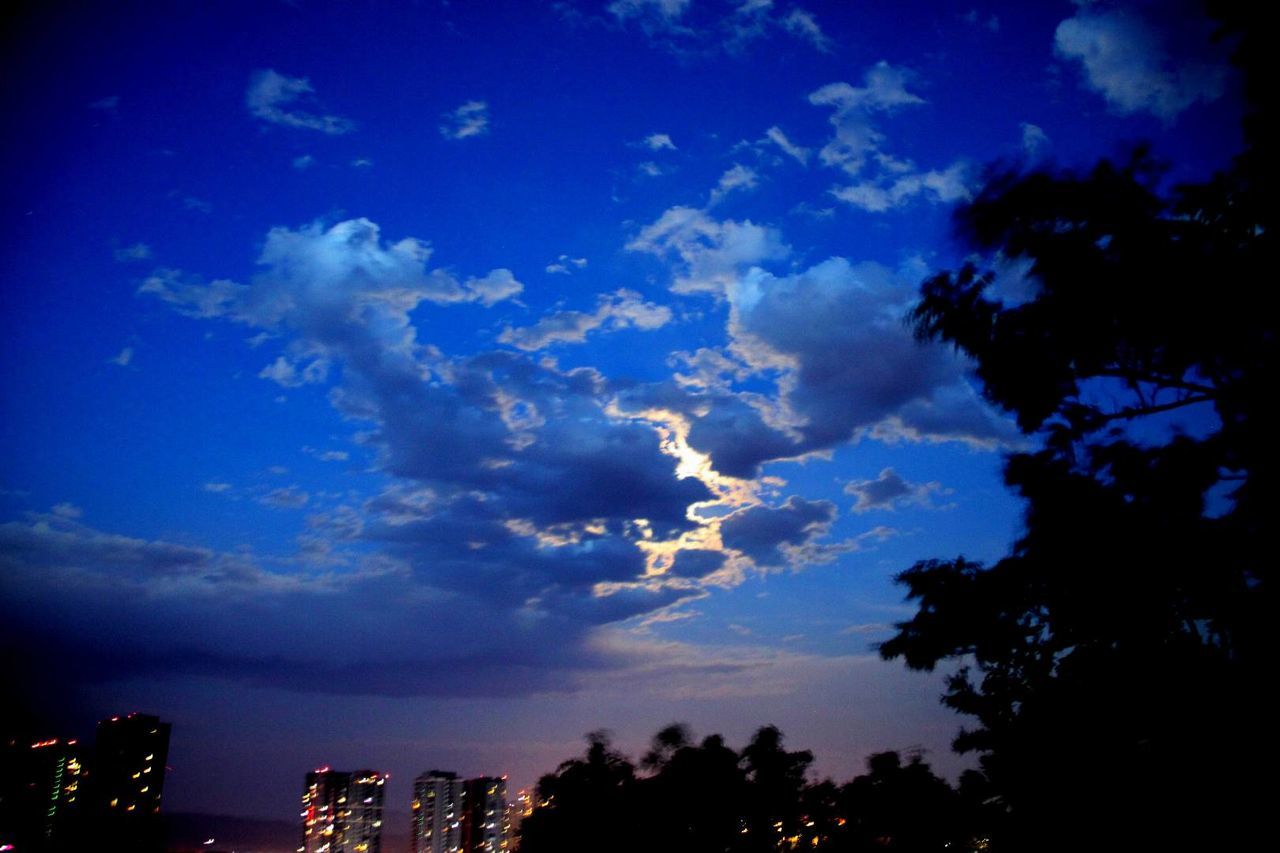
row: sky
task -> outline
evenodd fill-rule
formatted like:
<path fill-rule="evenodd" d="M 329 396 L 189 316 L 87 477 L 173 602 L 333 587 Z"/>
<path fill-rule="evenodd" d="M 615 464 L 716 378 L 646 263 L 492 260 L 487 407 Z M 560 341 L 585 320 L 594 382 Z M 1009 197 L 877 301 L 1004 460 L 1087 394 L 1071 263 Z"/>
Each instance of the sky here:
<path fill-rule="evenodd" d="M 604 727 L 634 756 L 657 729 L 676 720 L 740 746 L 765 723 L 816 754 L 815 774 L 851 778 L 871 751 L 920 747 L 944 775 L 969 765 L 948 749 L 963 720 L 938 704 L 945 673 L 912 673 L 874 651 L 913 610 L 892 576 L 924 558 L 999 559 L 1020 531 L 1020 505 L 1001 485 L 1002 454 L 1030 446 L 1005 413 L 986 405 L 965 361 L 943 345 L 916 343 L 904 320 L 922 280 L 969 258 L 949 223 L 994 166 L 1084 168 L 1146 140 L 1168 165 L 1167 184 L 1207 177 L 1240 149 L 1238 84 L 1198 7 L 1173 3 L 967 3 L 672 0 L 298 3 L 45 3 L 21 7 L 4 37 L 4 240 L 0 257 L 0 635 L 17 692 L 60 733 L 87 735 L 97 718 L 134 710 L 174 722 L 166 808 L 292 820 L 305 771 L 321 765 L 391 771 L 388 808 L 407 811 L 411 777 L 430 768 L 509 776 L 521 788 L 581 750 L 583 734 Z M 1016 258 L 991 257 L 1001 298 L 1023 299 L 1036 285 Z"/>

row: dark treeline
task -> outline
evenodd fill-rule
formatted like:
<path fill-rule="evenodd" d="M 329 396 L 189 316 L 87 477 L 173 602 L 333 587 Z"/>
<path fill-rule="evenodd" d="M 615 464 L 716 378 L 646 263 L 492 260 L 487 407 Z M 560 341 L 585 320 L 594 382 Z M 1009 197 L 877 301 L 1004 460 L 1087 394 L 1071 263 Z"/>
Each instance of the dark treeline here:
<path fill-rule="evenodd" d="M 978 261 L 926 280 L 912 320 L 920 338 L 948 343 L 972 359 L 986 399 L 1015 416 L 1032 449 L 1007 456 L 1004 479 L 1026 502 L 1024 531 L 1005 557 L 987 566 L 960 556 L 922 561 L 898 576 L 919 609 L 880 650 L 916 669 L 950 668 L 945 703 L 969 719 L 954 748 L 976 754 L 1006 820 L 992 839 L 995 850 L 1247 850 L 1269 835 L 1276 750 L 1269 688 L 1274 671 L 1274 525 L 1277 518 L 1277 391 L 1275 86 L 1265 82 L 1267 29 L 1256 7 L 1230 1 L 1208 5 L 1232 47 L 1246 102 L 1245 151 L 1220 173 L 1201 183 L 1169 186 L 1164 166 L 1145 148 L 1087 171 L 996 169 L 976 198 L 956 212 L 957 236 Z M 999 259 L 1021 262 L 1028 273 L 1025 293 L 1002 287 Z"/>
<path fill-rule="evenodd" d="M 868 759 L 867 772 L 844 784 L 808 780 L 813 753 L 784 749 L 782 733 L 774 726 L 761 727 L 746 746 L 736 752 L 717 734 L 696 741 L 684 725 L 672 725 L 657 733 L 638 766 L 613 749 L 605 732 L 590 733 L 585 756 L 567 761 L 538 782 L 534 812 L 524 820 L 520 832 L 520 853 L 583 851 L 687 851 L 691 853 L 759 853 L 765 851 L 810 850 L 845 853 L 865 851 L 965 851 L 986 849 L 993 824 L 998 818 L 981 773 L 967 772 L 956 789 L 934 774 L 918 754 L 905 760 L 896 752 L 877 753 Z"/>

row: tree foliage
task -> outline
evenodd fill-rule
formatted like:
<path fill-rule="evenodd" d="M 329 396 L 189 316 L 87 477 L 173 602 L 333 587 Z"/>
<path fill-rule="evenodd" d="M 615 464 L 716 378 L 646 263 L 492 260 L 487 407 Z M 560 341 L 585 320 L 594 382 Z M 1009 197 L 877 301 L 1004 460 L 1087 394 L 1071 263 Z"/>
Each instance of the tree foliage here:
<path fill-rule="evenodd" d="M 740 752 L 731 749 L 718 734 L 696 743 L 686 726 L 673 724 L 658 732 L 640 763 L 642 774 L 599 733 L 589 734 L 587 756 L 565 762 L 539 782 L 536 809 L 522 824 L 519 850 L 523 853 L 662 850 L 677 853 L 769 853 L 804 849 L 836 853 L 959 851 L 975 850 L 985 836 L 985 812 L 963 784 L 958 793 L 915 755 L 905 766 L 897 752 L 880 753 L 868 759 L 869 772 L 842 786 L 806 778 L 813 759 L 811 752 L 785 750 L 782 733 L 774 726 L 762 727 Z"/>
<path fill-rule="evenodd" d="M 956 749 L 975 751 L 1008 816 L 1003 849 L 1127 848 L 1132 849 L 1229 849 L 1256 829 L 1259 800 L 1253 778 L 1270 741 L 1261 691 L 1270 666 L 1268 618 L 1274 611 L 1274 561 L 1264 535 L 1276 513 L 1275 416 L 1267 398 L 1277 389 L 1275 316 L 1270 299 L 1275 253 L 1273 166 L 1257 151 L 1271 125 L 1253 118 L 1248 125 L 1251 148 L 1228 170 L 1201 184 L 1163 189 L 1162 171 L 1145 149 L 1118 165 L 1105 161 L 1086 174 L 1047 171 L 998 173 L 956 219 L 962 240 L 997 263 L 1022 263 L 1032 293 L 1015 300 L 995 271 L 972 264 L 927 280 L 912 319 L 919 337 L 949 342 L 972 359 L 986 397 L 1013 414 L 1038 448 L 1008 456 L 1004 479 L 1026 502 L 1025 530 L 1006 557 L 988 567 L 962 558 L 922 561 L 898 576 L 919 609 L 880 650 L 918 670 L 958 661 L 943 702 L 978 721 L 956 739 Z M 1245 69 L 1256 51 L 1246 34 L 1236 57 Z M 1232 7 L 1222 18 L 1234 26 L 1242 13 Z M 1255 104 L 1255 115 L 1272 112 L 1269 102 Z"/>

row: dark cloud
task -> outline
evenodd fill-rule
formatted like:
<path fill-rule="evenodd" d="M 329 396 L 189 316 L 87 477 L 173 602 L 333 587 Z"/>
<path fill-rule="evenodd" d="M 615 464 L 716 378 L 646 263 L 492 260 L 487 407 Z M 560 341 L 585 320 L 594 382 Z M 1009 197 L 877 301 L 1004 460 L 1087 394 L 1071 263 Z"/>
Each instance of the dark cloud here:
<path fill-rule="evenodd" d="M 726 518 L 721 525 L 721 536 L 725 546 L 743 553 L 759 566 L 780 567 L 788 564 L 790 560 L 786 552 L 786 546 L 799 547 L 825 535 L 836 516 L 836 506 L 828 501 L 810 501 L 792 495 L 779 507 L 757 506 L 742 510 Z"/>
<path fill-rule="evenodd" d="M 946 494 L 950 491 L 937 482 L 919 483 L 911 483 L 903 478 L 892 468 L 884 468 L 875 479 L 849 482 L 844 489 L 845 493 L 857 497 L 853 510 L 860 513 L 875 509 L 892 509 L 896 506 L 907 504 L 914 504 L 927 507 L 932 505 L 931 496 L 935 494 Z"/>
<path fill-rule="evenodd" d="M 700 578 L 713 573 L 721 568 L 725 563 L 726 555 L 718 551 L 704 550 L 680 550 L 669 570 L 671 574 L 681 577 Z"/>

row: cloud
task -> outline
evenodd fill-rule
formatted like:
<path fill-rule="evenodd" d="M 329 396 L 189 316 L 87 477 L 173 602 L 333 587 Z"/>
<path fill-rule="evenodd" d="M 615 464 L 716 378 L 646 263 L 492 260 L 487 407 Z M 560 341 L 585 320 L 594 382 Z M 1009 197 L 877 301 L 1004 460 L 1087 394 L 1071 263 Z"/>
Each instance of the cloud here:
<path fill-rule="evenodd" d="M 650 150 L 657 151 L 665 149 L 672 150 L 677 150 L 676 146 L 669 135 L 664 133 L 655 133 L 645 138 L 644 143 Z"/>
<path fill-rule="evenodd" d="M 231 484 L 223 482 L 207 482 L 202 485 L 203 490 L 212 493 L 224 493 L 229 491 L 233 488 Z"/>
<path fill-rule="evenodd" d="M 585 268 L 588 263 L 587 258 L 573 258 L 562 253 L 553 263 L 549 264 L 545 267 L 545 272 L 549 274 L 569 274 L 573 268 L 580 269 Z"/>
<path fill-rule="evenodd" d="M 115 356 L 107 361 L 110 363 L 122 367 L 128 366 L 132 360 L 134 353 L 133 348 L 126 346 Z"/>
<path fill-rule="evenodd" d="M 945 495 L 951 492 L 940 483 L 935 481 L 924 483 L 912 483 L 905 480 L 892 468 L 884 468 L 875 479 L 849 482 L 844 488 L 845 493 L 856 497 L 853 512 L 862 513 L 875 509 L 891 510 L 898 506 L 913 505 L 932 509 L 932 495 Z"/>
<path fill-rule="evenodd" d="M 794 144 L 778 126 L 772 126 L 766 132 L 766 139 L 774 144 L 789 156 L 795 159 L 802 165 L 807 166 L 809 157 L 811 153 L 810 149 Z"/>
<path fill-rule="evenodd" d="M 293 159 L 292 164 L 293 168 L 300 171 L 304 171 L 312 167 L 316 164 L 316 158 L 308 154 L 299 156 Z"/>
<path fill-rule="evenodd" d="M 102 532 L 84 524 L 74 514 L 48 514 L 0 524 L 0 643 L 70 684 L 140 677 L 196 676 L 316 694 L 407 696 L 497 696 L 572 689 L 581 674 L 640 665 L 650 656 L 612 651 L 595 640 L 596 627 L 676 603 L 689 594 L 663 588 L 622 590 L 616 596 L 597 596 L 582 582 L 626 563 L 609 547 L 597 559 L 588 550 L 540 555 L 509 533 L 502 558 L 513 562 L 499 570 L 484 553 L 475 558 L 468 583 L 447 560 L 439 573 L 394 557 L 351 558 L 337 571 L 269 571 L 248 552 L 232 553 Z M 431 644 L 416 642 L 425 623 L 442 632 Z M 476 613 L 485 613 L 486 630 L 476 635 Z M 332 636 L 342 636 L 341 648 L 333 647 Z"/>
<path fill-rule="evenodd" d="M 790 250 L 775 229 L 754 224 L 750 221 L 716 220 L 702 210 L 678 206 L 666 210 L 659 219 L 643 228 L 626 246 L 628 250 L 653 254 L 662 257 L 674 256 L 681 262 L 682 270 L 671 285 L 676 293 L 705 293 L 722 294 L 749 267 L 767 260 L 776 260 L 786 257 Z"/>
<path fill-rule="evenodd" d="M 356 127 L 351 120 L 335 115 L 320 114 L 300 108 L 314 103 L 314 91 L 307 78 L 290 78 L 271 69 L 264 69 L 253 73 L 245 98 L 246 106 L 253 115 L 262 121 L 287 127 L 313 130 L 332 135 L 339 135 L 351 132 Z"/>
<path fill-rule="evenodd" d="M 761 465 L 773 460 L 801 458 L 865 438 L 883 441 L 958 441 L 980 448 L 994 448 L 1019 439 L 1015 426 L 985 404 L 969 382 L 966 364 L 946 347 L 916 342 L 904 318 L 917 297 L 915 283 L 874 262 L 855 265 L 842 258 L 832 258 L 795 274 L 779 276 L 757 267 L 724 276 L 723 285 L 729 308 L 727 352 L 701 351 L 676 358 L 693 369 L 669 385 L 629 389 L 618 397 L 622 411 L 666 411 L 683 420 L 689 447 L 708 457 L 710 466 L 721 475 L 745 479 L 757 476 Z"/>
<path fill-rule="evenodd" d="M 820 150 L 819 157 L 824 165 L 840 169 L 849 176 L 860 179 L 854 184 L 834 187 L 831 192 L 835 197 L 867 212 L 880 213 L 899 208 L 914 200 L 922 198 L 937 203 L 949 203 L 968 198 L 970 193 L 965 181 L 968 165 L 960 160 L 943 169 L 920 170 L 912 161 L 894 157 L 885 151 L 885 136 L 875 122 L 877 114 L 892 112 L 902 107 L 923 104 L 924 100 L 907 90 L 908 72 L 882 61 L 864 72 L 864 86 L 856 87 L 844 82 L 827 84 L 808 96 L 812 105 L 833 107 L 830 123 L 835 129 L 835 137 Z"/>
<path fill-rule="evenodd" d="M 452 357 L 421 336 L 431 311 L 461 302 L 488 303 L 519 291 L 509 270 L 466 280 L 428 265 L 432 248 L 419 239 L 384 242 L 374 222 L 352 219 L 329 227 L 276 228 L 266 233 L 255 276 L 245 285 L 221 279 L 210 285 L 177 270 L 159 271 L 139 288 L 140 296 L 157 299 L 190 316 L 239 324 L 274 335 L 283 351 L 272 376 L 296 382 L 317 359 L 331 366 L 315 375 L 339 415 L 349 421 L 388 488 L 372 499 L 317 497 L 295 486 L 261 493 L 258 500 L 283 509 L 313 508 L 306 543 L 295 558 L 301 566 L 342 565 L 345 573 L 375 557 L 388 568 L 354 593 L 334 592 L 320 611 L 350 608 L 338 622 L 381 639 L 351 650 L 344 667 L 319 666 L 336 685 L 316 688 L 315 660 L 280 650 L 293 641 L 273 632 L 257 645 L 272 655 L 252 678 L 289 687 L 418 695 L 566 688 L 581 668 L 616 665 L 590 649 L 595 629 L 701 595 L 694 578 L 648 576 L 652 543 L 669 544 L 700 526 L 688 516 L 689 506 L 714 496 L 698 478 L 676 476 L 677 462 L 654 423 L 613 411 L 610 383 L 590 367 L 560 370 L 552 360 L 536 360 L 522 351 L 502 350 Z M 386 641 L 410 650 L 421 624 L 451 625 L 464 635 L 466 615 L 481 612 L 502 625 L 500 635 L 478 647 L 462 641 L 385 660 Z M 670 310 L 623 290 L 603 297 L 590 321 L 604 328 L 654 328 L 670 320 Z M 510 332 L 528 346 L 577 334 L 549 331 L 546 325 Z M 216 669 L 243 678 L 253 664 L 229 653 Z M 421 674 L 442 667 L 467 672 L 467 678 Z M 512 661 L 512 645 L 528 649 Z"/>
<path fill-rule="evenodd" d="M 439 128 L 441 134 L 447 139 L 460 140 L 488 133 L 489 120 L 488 106 L 485 101 L 473 100 L 463 104 L 453 111 L 445 114 Z"/>
<path fill-rule="evenodd" d="M 109 113 L 115 113 L 118 109 L 121 100 L 119 95 L 112 95 L 94 101 L 89 104 L 89 108 Z"/>
<path fill-rule="evenodd" d="M 822 30 L 813 14 L 801 8 L 795 7 L 780 22 L 781 26 L 789 33 L 808 42 L 820 51 L 825 52 L 830 52 L 832 48 L 832 41 Z"/>
<path fill-rule="evenodd" d="M 318 358 L 312 360 L 300 369 L 297 363 L 281 356 L 259 372 L 258 377 L 276 382 L 283 387 L 294 388 L 310 384 L 319 384 L 326 380 L 330 363 L 326 359 Z"/>
<path fill-rule="evenodd" d="M 721 537 L 726 547 L 741 552 L 759 566 L 776 568 L 795 563 L 802 547 L 827 534 L 837 515 L 835 505 L 827 501 L 809 501 L 792 495 L 780 507 L 756 506 L 742 510 L 726 518 L 720 526 Z"/>
<path fill-rule="evenodd" d="M 669 571 L 673 575 L 689 578 L 703 578 L 720 570 L 725 564 L 726 556 L 723 552 L 704 549 L 686 549 L 678 552 Z"/>
<path fill-rule="evenodd" d="M 729 169 L 721 176 L 716 187 L 711 190 L 708 205 L 714 205 L 720 201 L 728 194 L 739 189 L 752 189 L 757 185 L 758 175 L 753 169 L 735 163 L 734 166 Z"/>
<path fill-rule="evenodd" d="M 127 262 L 147 260 L 152 257 L 152 250 L 147 244 L 139 242 L 126 247 L 116 249 L 113 254 L 116 261 L 124 263 Z"/>
<path fill-rule="evenodd" d="M 1131 10 L 1110 8 L 1081 7 L 1074 16 L 1060 23 L 1055 33 L 1054 50 L 1061 58 L 1081 63 L 1089 87 L 1103 96 L 1114 111 L 1122 115 L 1146 111 L 1168 123 L 1197 101 L 1213 101 L 1222 94 L 1226 72 L 1222 66 L 1195 62 L 1176 65 L 1167 54 L 1161 38 L 1148 22 Z"/>
<path fill-rule="evenodd" d="M 547 315 L 530 327 L 507 327 L 499 336 L 499 341 L 526 351 L 538 350 L 555 343 L 582 343 L 590 332 L 598 330 L 615 331 L 630 328 L 647 331 L 662 327 L 671 320 L 672 314 L 668 307 L 643 301 L 637 293 L 623 289 L 611 294 L 603 294 L 598 297 L 596 310 L 591 313 L 575 311 L 562 311 Z"/>
<path fill-rule="evenodd" d="M 971 195 L 966 179 L 969 170 L 967 164 L 958 162 L 943 170 L 931 170 L 924 172 L 912 172 L 898 176 L 883 176 L 876 180 L 864 181 L 854 185 L 832 188 L 831 193 L 838 199 L 868 212 L 877 213 L 884 212 L 901 207 L 920 197 L 938 203 L 950 203 L 969 199 Z"/>
<path fill-rule="evenodd" d="M 274 509 L 301 509 L 310 501 L 310 496 L 307 492 L 293 486 L 270 490 L 259 499 L 260 503 Z"/>
<path fill-rule="evenodd" d="M 1027 157 L 1034 159 L 1040 157 L 1051 144 L 1049 137 L 1041 127 L 1024 121 L 1020 126 L 1022 133 L 1022 148 Z"/>
<path fill-rule="evenodd" d="M 620 21 L 638 19 L 646 26 L 674 26 L 688 9 L 691 0 L 615 0 L 606 7 L 608 12 Z"/>
<path fill-rule="evenodd" d="M 283 326 L 307 325 L 323 315 L 327 322 L 356 322 L 406 346 L 413 346 L 407 313 L 425 301 L 436 304 L 479 302 L 487 307 L 522 292 L 523 286 L 508 269 L 494 269 L 483 277 L 460 282 L 451 272 L 426 267 L 433 250 L 428 243 L 410 236 L 392 244 L 383 243 L 378 225 L 364 218 L 343 221 L 327 228 L 317 223 L 296 230 L 280 227 L 269 231 L 258 263 L 265 271 L 250 286 L 223 279 L 204 284 L 174 269 L 159 269 L 138 288 L 138 294 L 157 297 L 187 316 L 207 318 L 224 317 L 269 331 Z M 341 307 L 350 313 L 345 317 L 325 315 Z"/>

